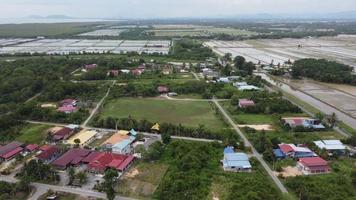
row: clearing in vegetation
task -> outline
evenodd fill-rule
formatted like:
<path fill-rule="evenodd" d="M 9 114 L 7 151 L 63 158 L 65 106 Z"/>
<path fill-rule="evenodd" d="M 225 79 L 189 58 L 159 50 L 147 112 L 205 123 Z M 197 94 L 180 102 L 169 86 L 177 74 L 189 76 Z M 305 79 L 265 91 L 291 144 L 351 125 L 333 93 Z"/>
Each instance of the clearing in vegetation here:
<path fill-rule="evenodd" d="M 31 125 L 27 125 L 20 131 L 20 135 L 15 139 L 21 142 L 28 143 L 41 144 L 43 140 L 44 141 L 47 136 L 47 131 L 52 127 L 48 125 L 35 125 L 29 124 Z"/>
<path fill-rule="evenodd" d="M 135 166 L 131 168 L 131 170 L 126 173 L 123 178 L 120 182 L 118 188 L 119 193 L 125 196 L 129 196 L 135 198 L 151 198 L 153 194 L 157 188 L 168 167 L 164 164 L 158 163 L 147 163 L 141 162 Z"/>
<path fill-rule="evenodd" d="M 209 102 L 204 102 L 165 100 L 160 99 L 138 98 L 121 98 L 107 102 L 102 112 L 102 116 L 105 117 L 126 118 L 130 116 L 136 120 L 145 119 L 153 122 L 179 124 L 191 127 L 198 127 L 199 125 L 203 125 L 209 129 L 220 130 L 226 126 L 216 117 L 213 109 Z"/>

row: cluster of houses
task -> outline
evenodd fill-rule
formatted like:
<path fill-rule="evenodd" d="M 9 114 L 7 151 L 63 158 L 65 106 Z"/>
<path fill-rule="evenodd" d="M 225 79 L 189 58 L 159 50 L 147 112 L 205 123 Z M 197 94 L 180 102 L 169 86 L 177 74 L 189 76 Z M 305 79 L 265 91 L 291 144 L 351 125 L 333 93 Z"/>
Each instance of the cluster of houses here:
<path fill-rule="evenodd" d="M 252 167 L 249 161 L 247 154 L 240 152 L 235 152 L 233 147 L 229 146 L 224 149 L 224 156 L 222 161 L 221 159 L 221 161 L 224 171 L 237 172 L 251 172 L 252 168 Z"/>
<path fill-rule="evenodd" d="M 232 84 L 234 85 L 233 86 L 237 88 L 240 91 L 257 91 L 262 89 L 253 85 L 250 85 L 245 82 L 236 82 Z"/>
<path fill-rule="evenodd" d="M 79 109 L 78 105 L 79 101 L 76 99 L 65 99 L 63 100 L 59 103 L 59 107 L 58 107 L 57 111 L 60 112 L 68 114 L 75 112 Z"/>
<path fill-rule="evenodd" d="M 326 173 L 330 173 L 331 169 L 328 164 L 327 161 L 318 156 L 317 154 L 307 147 L 303 145 L 299 145 L 297 146 L 293 144 L 278 144 L 279 148 L 273 150 L 274 156 L 278 159 L 283 159 L 290 158 L 298 160 L 297 165 L 298 170 L 300 170 L 303 174 L 308 175 Z M 327 151 L 329 155 L 345 155 L 347 147 L 338 140 L 322 140 L 318 141 L 314 141 L 314 144 L 321 150 L 323 149 Z"/>
<path fill-rule="evenodd" d="M 50 133 L 51 135 L 49 143 L 42 146 L 41 147 L 35 144 L 28 144 L 28 145 L 15 141 L 3 146 L 0 146 L 0 161 L 5 162 L 10 161 L 20 154 L 24 156 L 28 155 L 30 153 L 34 153 L 35 157 L 34 158 L 42 161 L 47 164 L 51 164 L 56 168 L 60 170 L 64 170 L 71 166 L 75 167 L 84 166 L 88 172 L 97 173 L 102 173 L 109 168 L 115 169 L 122 173 L 131 166 L 135 159 L 132 153 L 132 145 L 136 140 L 137 132 L 133 129 L 129 131 L 121 130 L 112 135 L 100 145 L 102 151 L 87 149 L 86 146 L 95 140 L 99 132 L 95 130 L 80 130 L 79 126 L 75 125 L 69 125 L 67 126 L 54 128 Z M 66 144 L 70 146 L 69 150 L 65 151 L 61 148 L 60 143 Z"/>
<path fill-rule="evenodd" d="M 13 142 L 7 144 L 3 146 L 0 146 L 0 161 L 3 162 L 9 161 L 13 159 L 17 156 L 20 155 L 24 156 L 38 149 L 38 145 L 34 144 L 29 144 L 27 145 L 17 141 L 13 141 Z"/>

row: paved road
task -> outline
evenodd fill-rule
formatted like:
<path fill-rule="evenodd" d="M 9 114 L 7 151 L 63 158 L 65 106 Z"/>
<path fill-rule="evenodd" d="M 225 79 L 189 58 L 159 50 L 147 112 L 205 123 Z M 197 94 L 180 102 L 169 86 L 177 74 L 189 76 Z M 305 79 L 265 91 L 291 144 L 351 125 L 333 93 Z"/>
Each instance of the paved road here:
<path fill-rule="evenodd" d="M 284 186 L 281 182 L 275 175 L 269 167 L 268 165 L 263 159 L 262 155 L 257 152 L 257 151 L 235 123 L 226 112 L 219 103 L 219 102 L 214 99 L 213 100 L 213 101 L 218 108 L 234 129 L 238 135 L 242 138 L 244 142 L 246 147 L 250 147 L 254 156 L 256 157 L 261 164 L 265 169 L 269 175 L 281 191 L 281 192 L 286 193 L 288 193 L 287 189 Z"/>
<path fill-rule="evenodd" d="M 113 85 L 114 86 L 116 82 L 116 81 L 117 80 L 113 81 L 112 85 L 109 87 L 106 93 L 102 99 L 98 102 L 96 106 L 92 111 L 90 115 L 84 122 L 82 125 L 83 127 L 87 126 L 87 125 L 96 113 L 104 101 L 108 96 Z"/>
<path fill-rule="evenodd" d="M 38 183 L 32 183 L 31 186 L 35 188 L 36 188 L 36 190 L 31 196 L 28 200 L 37 200 L 38 198 L 49 190 L 55 191 L 64 192 L 75 194 L 83 196 L 87 196 L 104 199 L 106 198 L 106 194 L 86 189 L 72 187 L 66 186 L 59 186 L 46 184 Z M 0 176 L 0 181 L 3 181 L 13 183 L 18 182 L 15 178 L 7 176 Z M 124 197 L 120 196 L 116 196 L 115 200 L 135 200 L 132 198 Z"/>

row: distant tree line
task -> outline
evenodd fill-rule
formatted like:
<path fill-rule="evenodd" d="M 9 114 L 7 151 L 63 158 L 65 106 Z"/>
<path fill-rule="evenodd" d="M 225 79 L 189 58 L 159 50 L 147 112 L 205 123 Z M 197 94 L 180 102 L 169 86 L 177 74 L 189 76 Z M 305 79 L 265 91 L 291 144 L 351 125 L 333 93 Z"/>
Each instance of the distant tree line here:
<path fill-rule="evenodd" d="M 293 78 L 307 77 L 319 81 L 333 83 L 340 83 L 347 84 L 356 85 L 356 75 L 352 74 L 353 68 L 350 66 L 338 63 L 333 61 L 329 61 L 324 59 L 303 59 L 295 61 L 293 65 L 291 74 Z"/>

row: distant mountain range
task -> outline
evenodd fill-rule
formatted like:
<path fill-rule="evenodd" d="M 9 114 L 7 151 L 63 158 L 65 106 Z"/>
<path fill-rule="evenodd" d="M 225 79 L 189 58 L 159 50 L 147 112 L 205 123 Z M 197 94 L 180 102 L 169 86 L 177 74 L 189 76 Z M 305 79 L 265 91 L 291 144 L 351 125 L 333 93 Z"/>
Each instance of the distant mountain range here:
<path fill-rule="evenodd" d="M 296 19 L 305 20 L 309 19 L 324 20 L 331 20 L 335 19 L 342 20 L 356 20 L 356 10 L 352 11 L 338 12 L 333 13 L 321 14 L 308 13 L 304 14 L 286 14 L 288 13 L 274 14 L 263 13 L 253 14 L 230 15 L 211 16 L 201 17 L 195 17 L 198 18 L 205 18 L 210 19 L 214 18 L 225 19 L 239 19 L 243 20 L 254 19 L 258 19 L 262 20 L 264 19 L 281 20 Z M 63 15 L 52 15 L 44 16 L 36 15 L 32 15 L 27 17 L 29 19 L 67 19 L 65 20 L 72 19 L 89 19 L 91 18 L 79 17 L 74 17 Z M 112 17 L 114 18 L 101 18 L 104 19 L 108 19 L 112 20 L 117 19 L 122 19 L 122 17 L 118 18 Z M 130 17 L 126 16 L 125 19 L 130 19 Z M 149 18 L 144 18 L 147 19 L 151 19 Z M 164 19 L 163 17 L 160 19 Z"/>
<path fill-rule="evenodd" d="M 240 19 L 291 19 L 316 19 L 325 20 L 329 19 L 350 20 L 356 20 L 356 11 L 348 11 L 344 12 L 339 12 L 323 14 L 306 13 L 304 14 L 270 14 L 266 13 L 252 14 L 241 15 L 229 16 L 220 16 L 219 18 Z"/>
<path fill-rule="evenodd" d="M 72 17 L 64 15 L 50 15 L 46 16 L 34 15 L 30 15 L 32 16 L 28 16 L 27 18 L 32 19 L 77 19 L 76 17 Z"/>

